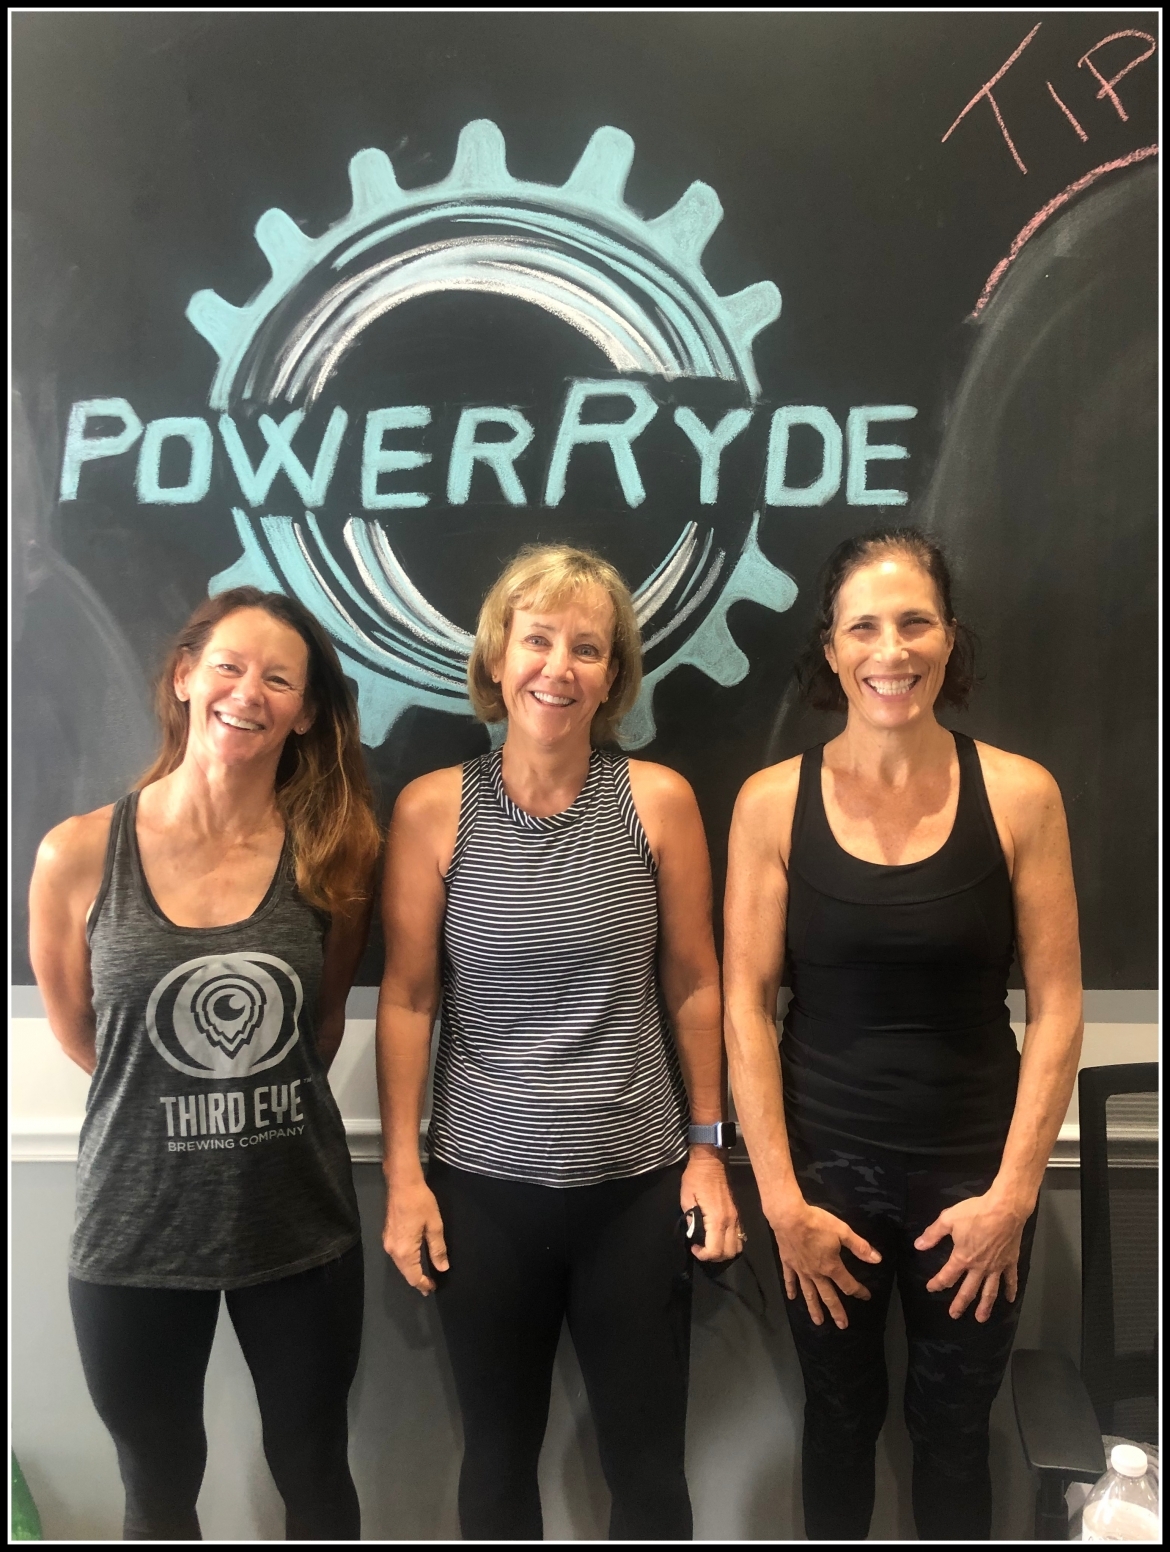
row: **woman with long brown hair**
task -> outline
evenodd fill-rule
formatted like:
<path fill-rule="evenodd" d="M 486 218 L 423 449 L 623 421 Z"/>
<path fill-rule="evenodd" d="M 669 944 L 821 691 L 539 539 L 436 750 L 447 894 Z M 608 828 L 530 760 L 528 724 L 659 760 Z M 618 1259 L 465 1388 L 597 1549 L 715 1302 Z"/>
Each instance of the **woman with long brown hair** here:
<path fill-rule="evenodd" d="M 223 1293 L 257 1390 L 266 1456 L 285 1503 L 289 1539 L 358 1539 L 359 1509 L 347 1459 L 347 1400 L 360 1346 L 363 1290 L 360 1227 L 343 1126 L 325 1074 L 343 1035 L 345 1000 L 367 936 L 378 835 L 362 761 L 355 705 L 327 635 L 302 606 L 283 596 L 238 587 L 201 604 L 174 642 L 157 684 L 163 748 L 127 798 L 57 826 L 41 844 L 31 888 L 30 954 L 52 1028 L 66 1053 L 92 1077 L 79 1149 L 77 1215 L 70 1257 L 70 1298 L 86 1379 L 97 1410 L 114 1438 L 126 1492 L 126 1539 L 199 1539 L 196 1504 L 204 1467 L 203 1383 Z"/>

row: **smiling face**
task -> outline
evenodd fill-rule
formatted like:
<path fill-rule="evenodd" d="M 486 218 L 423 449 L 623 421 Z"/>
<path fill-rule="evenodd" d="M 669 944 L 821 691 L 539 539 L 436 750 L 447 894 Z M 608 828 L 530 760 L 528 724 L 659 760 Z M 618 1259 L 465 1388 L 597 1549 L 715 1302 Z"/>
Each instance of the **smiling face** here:
<path fill-rule="evenodd" d="M 570 597 L 557 607 L 534 610 L 517 607 L 513 614 L 504 655 L 490 677 L 499 684 L 508 716 L 510 734 L 519 732 L 546 746 L 583 734 L 587 741 L 594 715 L 613 685 L 619 667 L 612 653 L 614 607 L 604 590 L 589 587 Z"/>
<path fill-rule="evenodd" d="M 824 652 L 848 701 L 850 713 L 879 728 L 898 728 L 932 715 L 954 642 L 954 627 L 944 621 L 934 581 L 911 556 L 892 551 L 852 572 L 838 590 L 832 634 Z"/>
<path fill-rule="evenodd" d="M 309 659 L 308 647 L 298 632 L 261 609 L 242 608 L 226 616 L 215 627 L 198 657 L 182 660 L 174 675 L 175 696 L 189 704 L 188 752 L 221 765 L 237 765 L 269 757 L 276 761 L 290 732 L 305 733 L 314 719 L 306 700 Z"/>

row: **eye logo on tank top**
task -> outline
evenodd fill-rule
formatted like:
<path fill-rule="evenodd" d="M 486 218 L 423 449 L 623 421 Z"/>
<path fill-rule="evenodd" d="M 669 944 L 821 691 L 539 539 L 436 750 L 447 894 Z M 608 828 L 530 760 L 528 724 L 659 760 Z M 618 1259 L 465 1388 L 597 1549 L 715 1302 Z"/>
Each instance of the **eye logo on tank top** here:
<path fill-rule="evenodd" d="M 156 1050 L 174 1068 L 190 1075 L 211 1079 L 242 1078 L 279 1064 L 299 1039 L 299 1015 L 304 997 L 299 977 L 285 961 L 262 952 L 202 956 L 177 966 L 158 982 L 148 1002 L 146 1019 L 149 1036 Z"/>

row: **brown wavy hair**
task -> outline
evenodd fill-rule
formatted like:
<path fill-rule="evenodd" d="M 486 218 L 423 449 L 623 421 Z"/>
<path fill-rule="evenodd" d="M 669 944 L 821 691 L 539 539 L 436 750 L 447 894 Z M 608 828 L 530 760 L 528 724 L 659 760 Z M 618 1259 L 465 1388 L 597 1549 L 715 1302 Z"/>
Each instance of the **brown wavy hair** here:
<path fill-rule="evenodd" d="M 240 609 L 259 608 L 296 632 L 308 648 L 308 677 L 304 700 L 315 719 L 304 735 L 290 733 L 282 751 L 276 774 L 276 802 L 291 838 L 298 890 L 308 903 L 333 914 L 368 899 L 381 838 L 361 748 L 357 707 L 332 643 L 315 617 L 295 599 L 246 586 L 223 591 L 199 605 L 172 641 L 155 685 L 155 706 L 163 737 L 158 755 L 136 784 L 138 791 L 172 772 L 183 763 L 189 728 L 189 706 L 175 695 L 174 676 L 182 660 L 197 660 L 218 623 Z"/>
<path fill-rule="evenodd" d="M 590 730 L 592 744 L 602 745 L 615 737 L 619 723 L 636 702 L 642 681 L 641 635 L 628 585 L 609 562 L 592 552 L 564 545 L 534 545 L 523 548 L 506 566 L 489 591 L 480 610 L 475 639 L 468 666 L 468 691 L 474 712 L 481 721 L 494 724 L 507 718 L 501 689 L 490 676 L 504 656 L 515 609 L 558 609 L 587 589 L 596 588 L 608 595 L 614 611 L 614 629 L 610 651 L 618 670 L 607 698 L 594 715 Z"/>
<path fill-rule="evenodd" d="M 853 572 L 886 554 L 902 554 L 917 564 L 931 580 L 936 591 L 943 620 L 954 631 L 953 646 L 936 701 L 965 711 L 976 680 L 976 636 L 967 626 L 956 618 L 952 600 L 952 579 L 948 559 L 940 546 L 922 530 L 910 525 L 877 528 L 845 540 L 830 554 L 821 576 L 818 612 L 809 639 L 795 662 L 796 681 L 803 698 L 818 711 L 845 711 L 848 703 L 837 676 L 828 663 L 824 650 L 833 635 L 838 592 Z"/>

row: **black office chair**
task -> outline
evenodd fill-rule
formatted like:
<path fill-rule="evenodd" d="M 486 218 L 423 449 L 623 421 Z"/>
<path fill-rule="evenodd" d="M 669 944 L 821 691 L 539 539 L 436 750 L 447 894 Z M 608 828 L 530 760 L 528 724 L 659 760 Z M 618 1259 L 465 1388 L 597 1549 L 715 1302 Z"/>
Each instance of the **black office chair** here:
<path fill-rule="evenodd" d="M 1012 1389 L 1017 1421 L 1027 1462 L 1038 1477 L 1035 1539 L 1067 1540 L 1069 1521 L 1064 1497 L 1070 1482 L 1095 1482 L 1106 1469 L 1102 1434 L 1119 1434 L 1157 1444 L 1157 1268 L 1158 1216 L 1157 1171 L 1149 1151 L 1157 1120 L 1157 1063 L 1138 1063 L 1083 1069 L 1079 1075 L 1082 1259 L 1081 1370 L 1062 1354 L 1039 1350 L 1017 1350 L 1012 1357 Z"/>

